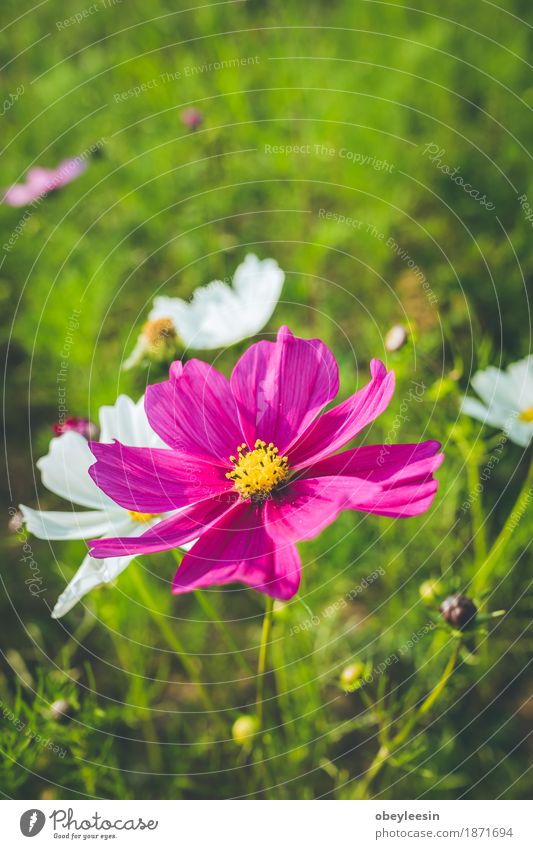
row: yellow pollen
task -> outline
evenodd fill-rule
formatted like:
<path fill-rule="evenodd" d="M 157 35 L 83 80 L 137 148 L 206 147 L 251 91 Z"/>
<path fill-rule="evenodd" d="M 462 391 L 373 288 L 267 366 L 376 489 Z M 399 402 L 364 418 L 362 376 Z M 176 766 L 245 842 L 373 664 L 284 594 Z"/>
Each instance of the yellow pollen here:
<path fill-rule="evenodd" d="M 521 421 L 529 423 L 533 422 L 533 405 L 532 407 L 527 408 L 521 412 L 518 417 Z"/>
<path fill-rule="evenodd" d="M 234 470 L 226 474 L 227 478 L 233 480 L 236 489 L 245 500 L 249 498 L 255 501 L 265 500 L 273 489 L 285 480 L 289 474 L 288 457 L 280 457 L 278 448 L 257 438 L 253 450 L 249 450 L 244 443 L 237 448 L 237 457 L 233 456 L 229 458 L 234 465 Z"/>
<path fill-rule="evenodd" d="M 128 511 L 131 518 L 135 521 L 141 523 L 145 523 L 156 517 L 158 514 L 145 513 L 134 511 Z"/>

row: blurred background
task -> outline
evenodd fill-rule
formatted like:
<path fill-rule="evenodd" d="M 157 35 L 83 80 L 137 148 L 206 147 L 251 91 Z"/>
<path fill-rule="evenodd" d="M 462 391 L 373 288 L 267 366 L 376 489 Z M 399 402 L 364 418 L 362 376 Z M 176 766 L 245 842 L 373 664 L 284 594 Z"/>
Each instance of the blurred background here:
<path fill-rule="evenodd" d="M 367 0 L 197 3 L 96 0 L 92 5 L 3 1 L 2 53 L 2 186 L 22 182 L 28 169 L 86 153 L 89 167 L 79 178 L 31 208 L 0 205 L 0 293 L 3 321 L 5 452 L 1 703 L 2 793 L 15 798 L 351 798 L 528 798 L 528 735 L 532 714 L 527 666 L 531 653 L 530 514 L 517 527 L 509 556 L 487 586 L 488 608 L 508 613 L 477 634 L 434 710 L 375 780 L 364 781 L 386 723 L 394 723 L 436 683 L 450 655 L 450 634 L 443 628 L 427 631 L 447 593 L 467 587 L 473 573 L 472 510 L 461 510 L 498 434 L 458 414 L 472 373 L 489 364 L 503 366 L 530 353 L 531 223 L 527 208 L 533 197 L 530 139 L 532 98 L 530 5 L 526 0 L 404 3 Z M 440 439 L 446 452 L 437 502 L 427 515 L 405 522 L 347 513 L 317 539 L 300 546 L 305 573 L 299 598 L 276 610 L 266 712 L 268 731 L 260 751 L 232 740 L 233 721 L 253 710 L 255 683 L 243 662 L 256 666 L 264 600 L 246 589 L 214 590 L 208 594 L 240 654 L 231 652 L 195 596 L 172 597 L 168 588 L 176 567 L 169 555 L 141 559 L 110 586 L 92 592 L 61 621 L 50 619 L 51 608 L 84 557 L 85 544 L 26 540 L 8 522 L 19 502 L 62 510 L 62 502 L 43 488 L 34 461 L 46 453 L 58 415 L 58 379 L 66 337 L 70 335 L 66 390 L 69 414 L 97 420 L 98 408 L 124 392 L 136 398 L 165 372 L 158 364 L 121 372 L 156 294 L 189 296 L 197 286 L 230 276 L 249 251 L 276 259 L 286 274 L 282 298 L 263 338 L 286 322 L 297 335 L 322 337 L 340 361 L 342 398 L 367 381 L 369 359 L 379 357 L 397 371 L 397 392 L 389 409 L 364 438 L 368 442 Z M 523 450 L 508 443 L 478 502 L 489 544 L 502 528 L 527 470 Z M 205 684 L 215 709 L 207 710 L 170 641 L 177 635 Z M 353 662 L 380 670 L 366 687 L 347 693 L 339 676 Z M 28 592 L 24 544 L 29 545 L 41 579 L 39 595 Z M 385 348 L 386 331 L 400 322 L 408 330 L 408 343 L 395 352 Z M 227 374 L 247 343 L 207 357 Z M 398 411 L 415 384 L 424 387 L 420 402 L 410 402 L 398 428 Z M 438 580 L 436 597 L 421 599 L 420 584 Z M 202 114 L 195 129 L 184 111 L 192 107 Z M 141 572 L 153 603 L 138 595 Z"/>

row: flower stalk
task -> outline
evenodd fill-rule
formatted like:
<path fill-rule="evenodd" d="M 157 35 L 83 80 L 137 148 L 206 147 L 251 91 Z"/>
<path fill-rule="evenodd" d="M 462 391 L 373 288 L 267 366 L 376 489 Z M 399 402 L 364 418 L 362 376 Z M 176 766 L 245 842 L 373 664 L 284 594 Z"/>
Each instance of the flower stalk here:
<path fill-rule="evenodd" d="M 267 658 L 272 625 L 273 605 L 273 599 L 267 595 L 266 602 L 265 612 L 263 620 L 261 640 L 258 659 L 257 676 L 256 713 L 259 725 L 259 730 L 262 730 L 264 713 L 264 687 L 267 662 Z"/>

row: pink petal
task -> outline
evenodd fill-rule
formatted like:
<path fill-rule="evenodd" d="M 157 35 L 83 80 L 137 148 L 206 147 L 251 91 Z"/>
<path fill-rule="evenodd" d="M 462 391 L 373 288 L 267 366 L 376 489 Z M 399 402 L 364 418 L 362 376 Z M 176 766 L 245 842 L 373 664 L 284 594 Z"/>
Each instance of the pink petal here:
<path fill-rule="evenodd" d="M 197 458 L 166 449 L 133 448 L 116 441 L 111 444 L 91 442 L 90 447 L 97 461 L 89 470 L 89 474 L 100 489 L 121 506 L 129 510 L 155 514 L 169 511 L 203 499 L 223 494 L 231 488 L 231 482 L 225 478 L 223 470 Z"/>
<path fill-rule="evenodd" d="M 174 578 L 173 592 L 179 594 L 203 587 L 240 582 L 277 599 L 288 600 L 294 596 L 299 586 L 301 570 L 299 555 L 293 544 L 278 545 L 268 533 L 262 520 L 260 507 L 241 502 L 225 514 L 206 532 L 186 555 Z"/>
<path fill-rule="evenodd" d="M 322 476 L 338 475 L 340 480 L 350 481 L 363 479 L 375 484 L 380 488 L 368 499 L 362 491 L 353 493 L 349 498 L 348 507 L 375 514 L 400 517 L 414 516 L 428 509 L 437 490 L 437 481 L 431 477 L 443 461 L 445 455 L 437 453 L 441 444 L 435 440 L 417 444 L 409 444 L 366 446 L 344 452 L 316 463 L 306 470 L 307 475 Z"/>
<path fill-rule="evenodd" d="M 403 518 L 419 515 L 429 509 L 433 501 L 438 488 L 438 480 L 431 479 L 418 483 L 411 483 L 407 485 L 397 485 L 385 490 L 377 497 L 368 502 L 361 502 L 353 507 L 357 510 L 383 516 Z"/>
<path fill-rule="evenodd" d="M 274 539 L 292 543 L 301 540 L 314 538 L 335 521 L 341 511 L 348 509 L 359 501 L 363 502 L 380 497 L 381 485 L 353 477 L 325 477 L 307 478 L 291 482 L 280 494 L 264 504 L 265 522 L 269 533 Z"/>
<path fill-rule="evenodd" d="M 275 343 L 262 341 L 251 346 L 238 362 L 231 377 L 231 388 L 237 402 L 241 424 L 248 446 L 252 447 L 257 438 L 274 443 L 283 454 L 289 443 L 297 438 L 322 408 L 337 395 L 339 383 L 337 363 L 328 348 L 318 339 L 307 340 L 296 337 L 285 327 L 281 327 Z"/>
<path fill-rule="evenodd" d="M 324 475 L 352 475 L 369 480 L 393 482 L 397 480 L 404 481 L 433 473 L 442 463 L 445 455 L 437 453 L 441 444 L 433 439 L 422 443 L 408 444 L 371 445 L 345 451 L 314 463 L 306 469 L 305 474 L 312 477 Z"/>
<path fill-rule="evenodd" d="M 208 499 L 185 508 L 174 515 L 163 520 L 138 537 L 106 538 L 92 540 L 89 545 L 92 556 L 100 559 L 128 554 L 137 555 L 162 551 L 178 547 L 201 535 L 213 522 L 230 509 L 236 498 L 231 496 L 223 500 L 213 499 Z"/>
<path fill-rule="evenodd" d="M 329 455 L 345 445 L 386 409 L 394 391 L 394 372 L 387 372 L 385 366 L 378 359 L 372 359 L 371 364 L 372 379 L 368 384 L 345 401 L 316 419 L 308 429 L 289 449 L 289 461 L 292 468 L 299 468 Z"/>
<path fill-rule="evenodd" d="M 5 191 L 2 201 L 8 205 L 15 207 L 23 206 L 29 204 L 39 197 L 41 192 L 25 184 L 15 184 L 5 190 Z"/>
<path fill-rule="evenodd" d="M 152 428 L 167 444 L 183 453 L 230 467 L 229 457 L 236 454 L 236 449 L 244 440 L 238 424 L 237 408 L 227 379 L 211 366 L 201 361 L 192 359 L 184 365 L 175 363 L 171 367 L 170 380 L 147 387 L 145 401 L 145 409 Z"/>

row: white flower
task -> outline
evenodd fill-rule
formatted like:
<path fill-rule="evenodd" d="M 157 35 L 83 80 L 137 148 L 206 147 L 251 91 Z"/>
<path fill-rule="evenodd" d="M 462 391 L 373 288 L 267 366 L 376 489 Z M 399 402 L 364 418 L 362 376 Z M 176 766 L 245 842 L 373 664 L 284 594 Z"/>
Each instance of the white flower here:
<path fill-rule="evenodd" d="M 28 530 L 40 539 L 55 540 L 89 539 L 104 536 L 138 536 L 163 517 L 132 513 L 114 502 L 98 488 L 89 475 L 88 470 L 95 461 L 86 439 L 79 433 L 69 431 L 51 440 L 49 452 L 37 462 L 44 487 L 74 504 L 90 509 L 85 511 L 39 511 L 20 504 L 20 508 Z M 122 394 L 113 406 L 105 406 L 100 409 L 101 442 L 110 442 L 117 439 L 128 446 L 168 448 L 151 429 L 144 410 L 144 397 L 136 403 Z M 133 560 L 133 556 L 127 556 L 98 560 L 87 554 L 77 572 L 57 601 L 51 616 L 58 618 L 67 613 L 85 594 L 98 585 L 114 580 Z"/>
<path fill-rule="evenodd" d="M 133 352 L 123 365 L 124 370 L 130 368 L 138 363 L 154 343 L 150 338 L 150 322 L 170 319 L 178 337 L 186 348 L 199 349 L 214 349 L 231 345 L 259 332 L 270 318 L 279 299 L 284 281 L 284 273 L 273 259 L 260 260 L 253 254 L 248 254 L 243 262 L 236 269 L 231 286 L 217 280 L 195 290 L 190 301 L 164 296 L 156 297 L 148 322 L 140 336 Z"/>
<path fill-rule="evenodd" d="M 503 429 L 510 440 L 523 447 L 527 446 L 533 437 L 533 356 L 529 356 L 511 365 L 505 371 L 492 367 L 476 373 L 472 379 L 471 384 L 484 403 L 467 396 L 462 402 L 462 412 L 494 427 Z"/>

